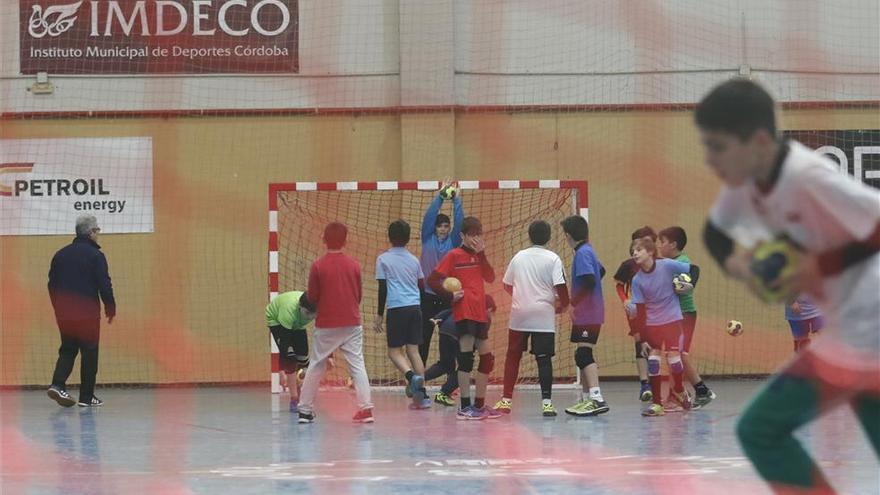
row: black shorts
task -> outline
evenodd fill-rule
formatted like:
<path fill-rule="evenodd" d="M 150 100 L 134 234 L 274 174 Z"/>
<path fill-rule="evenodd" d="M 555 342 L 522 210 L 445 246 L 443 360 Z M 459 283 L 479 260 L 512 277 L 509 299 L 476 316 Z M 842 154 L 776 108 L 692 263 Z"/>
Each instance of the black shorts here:
<path fill-rule="evenodd" d="M 459 338 L 466 335 L 472 335 L 477 339 L 484 340 L 488 339 L 488 333 L 489 327 L 487 322 L 478 322 L 473 320 L 465 319 L 456 322 L 456 328 Z"/>
<path fill-rule="evenodd" d="M 539 332 L 521 331 L 509 329 L 508 335 L 509 337 L 508 348 L 525 352 L 528 348 L 529 339 L 531 341 L 531 354 L 536 355 L 544 355 L 555 356 L 555 332 Z"/>
<path fill-rule="evenodd" d="M 429 320 L 442 311 L 451 308 L 451 303 L 436 295 L 426 292 L 422 292 L 420 298 L 420 303 L 424 325 L 430 325 L 433 329 L 433 324 Z"/>
<path fill-rule="evenodd" d="M 303 329 L 293 330 L 289 330 L 279 325 L 270 327 L 270 331 L 279 351 L 279 361 L 280 369 L 288 373 L 296 372 L 298 368 L 308 365 L 309 357 L 309 350 L 307 332 Z"/>
<path fill-rule="evenodd" d="M 387 344 L 389 348 L 395 348 L 402 347 L 406 345 L 420 345 L 422 341 L 422 315 L 420 306 L 415 305 L 411 306 L 394 308 L 387 311 L 386 324 L 386 330 Z"/>
<path fill-rule="evenodd" d="M 642 335 L 642 340 L 648 343 L 652 349 L 671 351 L 678 351 L 682 349 L 684 337 L 682 327 L 681 320 L 670 323 L 656 326 L 646 326 L 646 330 Z"/>
<path fill-rule="evenodd" d="M 595 345 L 598 341 L 601 325 L 572 325 L 570 342 L 577 343 L 587 343 Z"/>

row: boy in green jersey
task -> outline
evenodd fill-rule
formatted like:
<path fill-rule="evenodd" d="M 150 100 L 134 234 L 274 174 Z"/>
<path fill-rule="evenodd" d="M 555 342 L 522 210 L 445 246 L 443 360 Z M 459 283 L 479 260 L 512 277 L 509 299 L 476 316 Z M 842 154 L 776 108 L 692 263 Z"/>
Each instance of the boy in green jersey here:
<path fill-rule="evenodd" d="M 695 330 L 697 313 L 694 301 L 693 290 L 699 278 L 699 269 L 695 273 L 690 282 L 682 282 L 675 289 L 678 295 L 683 317 L 683 343 L 681 349 L 681 355 L 685 370 L 686 379 L 695 388 L 694 409 L 703 407 L 716 398 L 716 394 L 705 385 L 689 355 L 691 345 Z M 683 251 L 687 243 L 687 236 L 684 228 L 674 226 L 661 230 L 658 234 L 658 252 L 661 257 L 691 264 L 691 260 Z"/>
<path fill-rule="evenodd" d="M 292 291 L 279 294 L 266 307 L 266 321 L 279 352 L 279 372 L 282 386 L 290 389 L 290 412 L 298 413 L 299 387 L 295 377 L 298 370 L 307 368 L 309 361 L 308 338 L 305 329 L 306 325 L 316 317 L 316 308 L 308 299 L 306 293 L 299 291 Z M 293 382 L 294 386 L 288 387 L 290 376 L 294 376 Z"/>

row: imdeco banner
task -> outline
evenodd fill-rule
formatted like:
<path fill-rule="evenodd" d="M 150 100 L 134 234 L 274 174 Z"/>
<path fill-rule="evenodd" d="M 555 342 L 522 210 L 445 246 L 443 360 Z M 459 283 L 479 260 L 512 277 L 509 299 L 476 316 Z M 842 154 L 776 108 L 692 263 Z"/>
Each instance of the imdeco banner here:
<path fill-rule="evenodd" d="M 298 0 L 20 0 L 20 72 L 27 75 L 45 71 L 51 74 L 252 73 L 298 73 Z"/>
<path fill-rule="evenodd" d="M 61 234 L 73 236 L 76 217 L 89 213 L 96 216 L 103 233 L 140 233 L 153 231 L 152 138 L 133 137 L 127 138 L 17 139 L 0 139 L 0 235 L 34 235 Z"/>

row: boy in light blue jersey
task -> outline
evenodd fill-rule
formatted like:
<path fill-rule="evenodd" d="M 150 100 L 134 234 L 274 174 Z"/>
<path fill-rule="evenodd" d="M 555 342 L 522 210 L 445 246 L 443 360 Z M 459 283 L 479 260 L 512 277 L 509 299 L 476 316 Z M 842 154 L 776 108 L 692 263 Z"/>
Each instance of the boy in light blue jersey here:
<path fill-rule="evenodd" d="M 811 335 L 819 332 L 823 327 L 824 323 L 821 311 L 807 296 L 799 295 L 792 301 L 785 306 L 785 317 L 789 324 L 791 329 L 795 354 L 806 348 L 811 343 Z"/>
<path fill-rule="evenodd" d="M 440 212 L 444 199 L 445 192 L 455 184 L 451 181 L 445 180 L 424 215 L 421 228 L 421 237 L 422 247 L 420 260 L 422 272 L 430 275 L 443 257 L 451 250 L 461 245 L 461 226 L 465 216 L 460 195 L 455 193 L 452 198 L 454 223 L 450 224 L 450 219 L 447 215 Z M 431 320 L 438 312 L 451 308 L 450 302 L 440 297 L 429 287 L 425 287 L 421 296 L 422 326 L 423 339 L 418 351 L 423 362 L 428 362 L 428 354 L 434 330 L 434 326 Z"/>
<path fill-rule="evenodd" d="M 636 318 L 633 326 L 639 331 L 634 337 L 642 343 L 642 353 L 647 354 L 649 379 L 652 389 L 653 403 L 641 413 L 645 416 L 662 416 L 667 411 L 662 404 L 660 367 L 662 354 L 665 355 L 673 380 L 672 397 L 680 409 L 691 409 L 691 400 L 683 385 L 684 366 L 682 362 L 680 353 L 683 343 L 682 313 L 678 296 L 671 280 L 680 273 L 692 273 L 692 264 L 666 259 L 654 259 L 656 249 L 654 240 L 648 236 L 635 241 L 633 247 L 633 257 L 640 269 L 632 281 L 632 303 L 636 305 Z"/>
<path fill-rule="evenodd" d="M 419 346 L 422 341 L 422 319 L 420 305 L 420 292 L 424 287 L 424 276 L 418 259 L 407 250 L 405 246 L 409 242 L 411 229 L 408 223 L 403 220 L 396 220 L 388 226 L 388 236 L 392 247 L 377 257 L 375 273 L 379 286 L 377 315 L 374 324 L 374 329 L 378 334 L 383 331 L 385 307 L 387 302 L 387 341 L 389 358 L 407 380 L 407 391 L 412 393 L 413 409 L 428 409 L 431 404 L 424 387 L 424 365 L 419 353 Z"/>

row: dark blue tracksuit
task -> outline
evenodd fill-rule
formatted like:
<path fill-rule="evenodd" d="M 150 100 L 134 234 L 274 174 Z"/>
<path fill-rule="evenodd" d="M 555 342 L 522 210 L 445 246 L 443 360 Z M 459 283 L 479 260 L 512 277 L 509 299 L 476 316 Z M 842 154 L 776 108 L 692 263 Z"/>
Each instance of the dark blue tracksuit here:
<path fill-rule="evenodd" d="M 116 306 L 107 261 L 98 244 L 87 237 L 80 236 L 56 253 L 52 260 L 49 272 L 48 290 L 61 336 L 61 344 L 52 382 L 54 386 L 63 389 L 71 372 L 78 352 L 82 352 L 81 365 L 81 385 L 79 401 L 89 403 L 93 396 L 98 364 L 98 350 L 100 322 L 100 300 L 104 302 L 106 316 L 115 316 Z"/>

